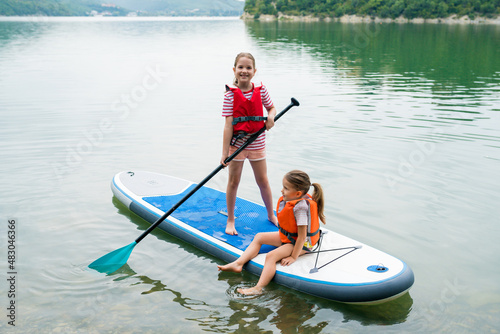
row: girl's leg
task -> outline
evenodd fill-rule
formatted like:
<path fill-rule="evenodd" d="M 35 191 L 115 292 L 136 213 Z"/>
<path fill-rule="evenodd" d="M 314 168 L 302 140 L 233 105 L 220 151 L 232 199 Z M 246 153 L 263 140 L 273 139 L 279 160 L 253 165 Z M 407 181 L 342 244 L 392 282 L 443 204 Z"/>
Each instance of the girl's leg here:
<path fill-rule="evenodd" d="M 278 232 L 263 232 L 257 234 L 254 238 L 251 243 L 239 258 L 233 262 L 223 266 L 218 266 L 219 271 L 241 272 L 244 265 L 245 264 L 256 256 L 257 256 L 259 252 L 262 245 L 265 244 L 275 246 L 277 247 L 281 245 L 281 241 Z"/>
<path fill-rule="evenodd" d="M 250 161 L 254 174 L 256 182 L 260 190 L 261 196 L 266 207 L 268 218 L 273 224 L 277 225 L 278 220 L 274 213 L 273 209 L 274 209 L 271 189 L 267 175 L 267 164 L 265 159 L 261 160 L 255 161 Z"/>
<path fill-rule="evenodd" d="M 238 289 L 237 291 L 242 294 L 249 295 L 253 295 L 262 293 L 262 289 L 269 284 L 269 283 L 273 278 L 276 272 L 276 263 L 282 259 L 291 255 L 294 247 L 292 244 L 285 244 L 267 254 L 263 270 L 256 286 L 246 289 Z"/>
<path fill-rule="evenodd" d="M 240 182 L 244 161 L 234 161 L 234 160 L 229 163 L 228 170 L 229 171 L 228 182 L 226 193 L 226 200 L 228 217 L 227 222 L 225 233 L 231 235 L 238 235 L 235 226 L 235 218 L 234 213 L 237 194 L 237 190 Z"/>

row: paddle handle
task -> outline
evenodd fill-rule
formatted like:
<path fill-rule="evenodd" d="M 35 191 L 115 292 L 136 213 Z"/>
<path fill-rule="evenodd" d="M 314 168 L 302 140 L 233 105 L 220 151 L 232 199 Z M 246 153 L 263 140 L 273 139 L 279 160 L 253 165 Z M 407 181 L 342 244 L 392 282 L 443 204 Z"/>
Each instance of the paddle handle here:
<path fill-rule="evenodd" d="M 138 243 L 145 237 L 171 214 L 182 204 L 204 185 L 214 176 L 221 170 L 225 167 L 222 163 L 203 180 L 170 209 L 144 232 L 134 241 Z M 233 160 L 237 155 L 257 138 L 261 134 L 267 129 L 264 125 L 259 131 L 251 135 L 247 141 L 230 156 L 223 162 L 226 164 Z M 300 106 L 299 102 L 293 97 L 291 99 L 291 103 L 286 107 L 277 115 L 275 116 L 274 121 L 276 121 L 280 118 L 290 109 L 294 106 Z"/>

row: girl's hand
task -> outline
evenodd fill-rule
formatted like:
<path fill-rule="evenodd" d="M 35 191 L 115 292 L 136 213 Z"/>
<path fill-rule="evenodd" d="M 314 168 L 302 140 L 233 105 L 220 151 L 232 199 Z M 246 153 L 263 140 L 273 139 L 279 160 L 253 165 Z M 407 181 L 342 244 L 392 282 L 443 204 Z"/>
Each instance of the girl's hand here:
<path fill-rule="evenodd" d="M 286 266 L 290 265 L 296 261 L 296 259 L 291 256 L 287 257 L 281 260 L 281 264 L 282 266 Z"/>
<path fill-rule="evenodd" d="M 267 110 L 268 112 L 267 121 L 266 119 L 265 127 L 266 125 L 266 130 L 270 130 L 273 126 L 274 128 L 274 121 L 276 114 L 276 108 L 273 106 Z"/>
<path fill-rule="evenodd" d="M 268 116 L 268 117 L 265 124 L 266 128 L 266 130 L 270 130 L 273 126 L 274 128 L 274 117 L 272 117 Z"/>
<path fill-rule="evenodd" d="M 228 164 L 225 163 L 225 160 L 229 157 L 224 155 L 221 157 L 221 159 L 220 163 L 225 167 L 229 166 L 228 165 Z"/>

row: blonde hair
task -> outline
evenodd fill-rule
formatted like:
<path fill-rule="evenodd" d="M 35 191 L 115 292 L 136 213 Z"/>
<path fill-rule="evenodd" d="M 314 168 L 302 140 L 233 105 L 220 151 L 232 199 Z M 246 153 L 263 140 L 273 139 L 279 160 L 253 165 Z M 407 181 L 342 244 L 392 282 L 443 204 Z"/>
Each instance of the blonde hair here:
<path fill-rule="evenodd" d="M 288 172 L 284 177 L 290 184 L 294 186 L 296 190 L 301 191 L 303 195 L 307 194 L 311 186 L 314 187 L 312 198 L 317 204 L 318 210 L 318 215 L 321 221 L 325 224 L 326 220 L 324 214 L 324 197 L 322 188 L 320 184 L 316 183 L 311 184 L 309 176 L 305 172 L 298 170 L 293 170 Z"/>
<path fill-rule="evenodd" d="M 241 52 L 236 56 L 234 64 L 235 69 L 237 64 L 239 60 L 239 59 L 244 58 L 242 57 L 248 58 L 252 61 L 254 69 L 256 68 L 255 59 L 251 53 L 245 52 Z M 236 87 L 238 85 L 238 81 L 237 78 L 234 78 L 233 83 Z"/>

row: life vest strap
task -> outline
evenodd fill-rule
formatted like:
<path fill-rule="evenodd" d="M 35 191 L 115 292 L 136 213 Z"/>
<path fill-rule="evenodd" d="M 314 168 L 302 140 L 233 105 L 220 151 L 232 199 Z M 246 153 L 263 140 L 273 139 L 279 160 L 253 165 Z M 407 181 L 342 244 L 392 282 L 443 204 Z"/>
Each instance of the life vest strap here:
<path fill-rule="evenodd" d="M 291 233 L 285 230 L 281 227 L 279 227 L 280 231 L 286 236 L 292 245 L 295 245 L 296 241 L 297 240 L 293 238 L 294 236 L 296 237 L 299 235 L 296 233 Z M 316 234 L 321 233 L 321 229 L 318 229 L 316 232 L 312 233 L 307 233 L 307 236 L 312 236 L 316 235 Z M 304 246 L 301 248 L 307 252 L 311 252 L 312 251 L 308 248 Z M 322 235 L 320 234 L 320 240 L 322 237 Z M 319 244 L 316 244 L 316 249 L 318 245 Z"/>
<path fill-rule="evenodd" d="M 298 234 L 296 233 L 292 233 L 287 231 L 281 227 L 279 227 L 279 228 L 281 232 L 282 233 L 290 239 L 290 237 L 298 237 Z M 315 236 L 316 234 L 320 233 L 320 229 L 317 230 L 317 231 L 310 233 L 308 232 L 306 236 L 311 237 L 311 236 Z"/>
<path fill-rule="evenodd" d="M 239 117 L 233 118 L 232 125 L 236 125 L 237 123 L 249 121 L 266 121 L 267 119 L 267 117 L 257 116 L 247 116 L 245 117 Z"/>
<path fill-rule="evenodd" d="M 298 237 L 298 234 L 296 233 L 292 233 L 287 231 L 281 227 L 279 227 L 280 232 L 285 235 L 290 242 L 294 245 L 295 245 L 296 239 L 294 239 L 294 237 Z M 308 232 L 306 236 L 309 237 L 315 236 L 316 234 L 320 233 L 321 230 L 319 228 L 318 230 L 312 233 L 310 233 Z M 306 250 L 309 250 L 305 248 L 303 248 Z"/>

